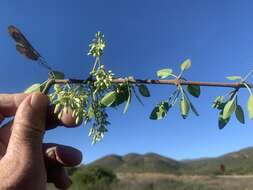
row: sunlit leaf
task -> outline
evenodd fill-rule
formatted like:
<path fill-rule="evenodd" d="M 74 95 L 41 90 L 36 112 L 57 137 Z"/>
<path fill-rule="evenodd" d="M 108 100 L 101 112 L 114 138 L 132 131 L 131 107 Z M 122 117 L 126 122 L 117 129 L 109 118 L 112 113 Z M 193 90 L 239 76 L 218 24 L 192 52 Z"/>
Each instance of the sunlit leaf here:
<path fill-rule="evenodd" d="M 150 93 L 146 85 L 142 84 L 137 87 L 139 87 L 139 91 L 142 96 L 146 97 L 150 97 Z"/>
<path fill-rule="evenodd" d="M 54 84 L 54 89 L 57 93 L 58 92 L 62 91 L 62 88 L 60 84 Z"/>
<path fill-rule="evenodd" d="M 248 99 L 247 105 L 249 117 L 251 120 L 253 117 L 253 95 L 250 95 Z"/>
<path fill-rule="evenodd" d="M 160 109 L 159 111 L 159 106 L 156 106 L 152 111 L 149 118 L 152 120 L 158 120 L 162 118 L 161 116 L 160 118 L 160 112 L 159 114 Z"/>
<path fill-rule="evenodd" d="M 219 114 L 218 121 L 218 123 L 219 129 L 223 129 L 228 123 L 230 119 L 230 117 L 226 118 L 228 119 L 223 119 L 223 110 L 221 110 Z"/>
<path fill-rule="evenodd" d="M 108 107 L 108 106 L 112 105 L 115 100 L 116 96 L 116 92 L 114 91 L 112 91 L 108 93 L 101 99 L 101 104 Z"/>
<path fill-rule="evenodd" d="M 185 118 L 186 120 L 187 115 L 188 117 L 189 110 L 190 106 L 189 108 L 189 103 L 185 97 L 183 97 L 182 99 L 181 97 L 180 104 L 180 108 L 181 114 L 184 120 Z"/>
<path fill-rule="evenodd" d="M 216 97 L 216 98 L 213 103 L 212 106 L 212 108 L 218 108 L 219 110 L 221 103 L 222 105 L 222 102 L 224 98 L 224 96 L 220 96 Z M 223 109 L 225 105 L 221 108 L 222 109 Z"/>
<path fill-rule="evenodd" d="M 132 89 L 136 98 L 142 106 L 143 105 L 144 105 L 141 99 L 137 93 L 134 86 L 133 88 L 132 88 Z"/>
<path fill-rule="evenodd" d="M 169 69 L 164 69 L 157 71 L 157 76 L 161 79 L 163 79 L 169 77 L 172 73 L 173 72 L 172 69 L 167 68 Z"/>
<path fill-rule="evenodd" d="M 87 117 L 89 121 L 90 120 L 91 120 L 94 115 L 94 112 L 92 107 L 91 105 L 88 109 Z"/>
<path fill-rule="evenodd" d="M 162 105 L 166 112 L 168 112 L 171 107 L 171 105 L 167 102 L 166 101 L 162 103 Z"/>
<path fill-rule="evenodd" d="M 128 109 L 129 105 L 131 101 L 131 97 L 132 95 L 130 87 L 128 87 L 128 96 L 127 101 L 125 105 L 123 113 L 126 113 Z"/>
<path fill-rule="evenodd" d="M 240 76 L 230 76 L 226 77 L 228 80 L 241 80 L 243 78 Z"/>
<path fill-rule="evenodd" d="M 159 120 L 164 118 L 169 110 L 171 106 L 170 105 L 168 102 L 163 102 L 159 104 L 153 109 L 153 111 L 151 113 L 149 118 L 152 120 Z"/>
<path fill-rule="evenodd" d="M 77 116 L 75 120 L 75 124 L 78 125 L 80 125 L 83 120 L 82 119 L 80 116 Z"/>
<path fill-rule="evenodd" d="M 189 59 L 185 60 L 181 65 L 181 70 L 183 71 L 189 69 L 191 66 L 191 60 Z"/>
<path fill-rule="evenodd" d="M 196 116 L 199 116 L 199 114 L 197 110 L 191 102 L 189 102 L 190 106 L 191 109 Z"/>
<path fill-rule="evenodd" d="M 59 113 L 62 108 L 62 105 L 60 104 L 56 104 L 54 110 L 54 114 L 55 114 Z"/>
<path fill-rule="evenodd" d="M 192 103 L 189 98 L 187 94 L 185 94 L 185 96 L 187 99 L 190 107 L 193 112 L 196 116 L 199 116 L 199 114 L 197 110 Z"/>
<path fill-rule="evenodd" d="M 41 84 L 40 83 L 36 83 L 32 85 L 25 90 L 24 93 L 41 92 L 42 91 L 41 86 Z"/>
<path fill-rule="evenodd" d="M 225 120 L 229 118 L 233 113 L 236 109 L 236 102 L 234 97 L 233 99 L 228 101 L 225 106 L 223 110 L 223 113 L 222 118 Z"/>
<path fill-rule="evenodd" d="M 242 107 L 239 105 L 237 105 L 235 113 L 236 115 L 237 120 L 243 124 L 245 123 L 244 113 Z"/>
<path fill-rule="evenodd" d="M 127 85 L 122 85 L 121 87 L 120 85 L 118 92 L 116 94 L 115 101 L 114 101 L 112 105 L 111 103 L 111 107 L 115 107 L 118 106 L 126 101 L 127 101 L 128 97 L 129 94 Z"/>
<path fill-rule="evenodd" d="M 200 95 L 201 90 L 200 92 L 200 86 L 198 85 L 187 85 L 187 91 L 193 96 L 198 98 Z"/>

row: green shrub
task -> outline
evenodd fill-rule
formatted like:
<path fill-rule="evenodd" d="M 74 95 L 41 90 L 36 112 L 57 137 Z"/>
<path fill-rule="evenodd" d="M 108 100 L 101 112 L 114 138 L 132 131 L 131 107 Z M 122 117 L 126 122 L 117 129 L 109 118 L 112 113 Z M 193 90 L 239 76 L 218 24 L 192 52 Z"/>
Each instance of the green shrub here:
<path fill-rule="evenodd" d="M 92 166 L 85 168 L 85 167 L 73 173 L 73 176 L 71 177 L 73 181 L 73 184 L 70 189 L 73 190 L 108 190 L 110 186 L 113 182 L 117 180 L 116 175 L 111 171 L 107 169 L 97 166 Z"/>

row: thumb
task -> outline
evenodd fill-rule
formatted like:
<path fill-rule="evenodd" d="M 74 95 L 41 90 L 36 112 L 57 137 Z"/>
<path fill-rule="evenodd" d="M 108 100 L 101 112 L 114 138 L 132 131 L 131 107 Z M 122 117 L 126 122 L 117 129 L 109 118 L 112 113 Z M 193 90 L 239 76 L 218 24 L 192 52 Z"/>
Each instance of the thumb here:
<path fill-rule="evenodd" d="M 14 120 L 12 128 L 12 132 L 10 138 L 9 145 L 8 143 L 7 153 L 11 151 L 17 152 L 20 154 L 25 153 L 23 154 L 36 155 L 40 156 L 42 148 L 42 142 L 45 129 L 45 124 L 48 104 L 48 100 L 47 96 L 40 93 L 33 93 L 24 99 L 17 109 Z"/>

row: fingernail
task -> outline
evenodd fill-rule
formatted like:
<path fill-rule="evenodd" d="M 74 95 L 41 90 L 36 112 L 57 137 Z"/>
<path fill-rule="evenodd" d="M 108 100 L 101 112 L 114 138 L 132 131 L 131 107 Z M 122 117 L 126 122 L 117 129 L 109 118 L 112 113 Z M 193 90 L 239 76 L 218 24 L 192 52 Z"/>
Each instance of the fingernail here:
<path fill-rule="evenodd" d="M 82 159 L 82 154 L 79 150 L 72 147 L 61 145 L 63 146 L 57 146 L 56 149 L 57 156 L 59 160 L 58 161 L 65 165 L 72 167 L 77 165 L 81 163 Z"/>

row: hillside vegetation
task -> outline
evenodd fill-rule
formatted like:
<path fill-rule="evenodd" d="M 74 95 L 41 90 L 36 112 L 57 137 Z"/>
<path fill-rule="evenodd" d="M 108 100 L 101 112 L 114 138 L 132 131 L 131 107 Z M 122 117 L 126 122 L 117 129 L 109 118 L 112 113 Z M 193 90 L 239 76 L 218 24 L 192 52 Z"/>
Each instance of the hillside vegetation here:
<path fill-rule="evenodd" d="M 133 153 L 124 156 L 110 155 L 97 160 L 86 166 L 82 166 L 72 169 L 67 169 L 73 181 L 73 184 L 70 190 L 139 190 L 220 190 L 239 190 L 253 189 L 253 148 L 247 148 L 239 151 L 234 152 L 215 158 L 179 161 L 156 154 L 150 153 L 142 155 Z M 52 185 L 48 187 L 50 190 L 55 189 Z M 223 165 L 223 170 L 220 169 L 221 165 Z"/>

